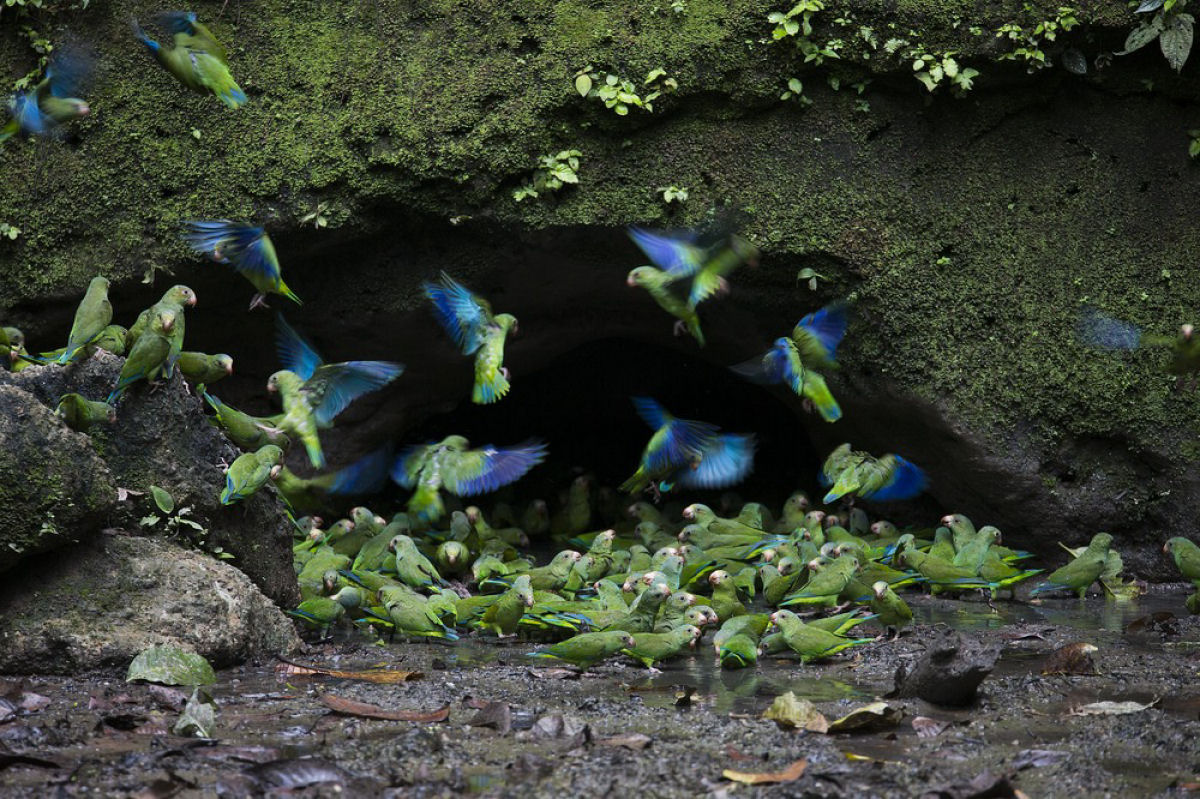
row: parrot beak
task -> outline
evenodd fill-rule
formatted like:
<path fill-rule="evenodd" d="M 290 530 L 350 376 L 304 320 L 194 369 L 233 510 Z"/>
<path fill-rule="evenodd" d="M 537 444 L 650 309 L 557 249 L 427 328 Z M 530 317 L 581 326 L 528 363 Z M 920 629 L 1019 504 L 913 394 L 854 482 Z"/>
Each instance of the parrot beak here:
<path fill-rule="evenodd" d="M 277 479 L 282 469 L 282 466 L 277 464 L 278 465 L 273 466 L 270 472 L 270 478 L 273 480 Z"/>
<path fill-rule="evenodd" d="M 1163 545 L 1162 550 L 1165 553 L 1170 554 L 1170 543 L 1169 541 Z"/>
<path fill-rule="evenodd" d="M 351 520 L 347 520 L 346 522 L 346 526 L 348 531 L 352 531 L 355 527 L 355 523 Z"/>
<path fill-rule="evenodd" d="M 637 283 L 631 272 L 627 277 L 626 282 L 627 286 L 632 287 L 636 287 Z"/>
<path fill-rule="evenodd" d="M 226 366 L 225 370 L 227 375 L 233 375 L 233 364 L 231 360 Z"/>
<path fill-rule="evenodd" d="M 196 307 L 198 298 L 194 292 L 189 299 L 186 304 L 190 307 Z"/>
<path fill-rule="evenodd" d="M 949 526 L 953 523 L 954 519 L 953 515 L 947 514 L 940 519 L 941 525 Z"/>
<path fill-rule="evenodd" d="M 531 597 L 525 600 L 525 606 L 528 607 L 532 607 L 534 604 L 534 599 Z"/>
<path fill-rule="evenodd" d="M 266 387 L 268 392 L 272 394 L 276 392 L 276 388 L 273 382 L 269 381 L 268 382 Z"/>

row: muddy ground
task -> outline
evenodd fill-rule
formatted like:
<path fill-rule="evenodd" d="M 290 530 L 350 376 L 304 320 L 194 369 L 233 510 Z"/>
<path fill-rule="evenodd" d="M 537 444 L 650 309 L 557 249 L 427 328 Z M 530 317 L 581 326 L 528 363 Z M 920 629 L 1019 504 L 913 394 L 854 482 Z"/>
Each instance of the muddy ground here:
<path fill-rule="evenodd" d="M 268 795 L 433 797 L 455 795 L 550 797 L 626 795 L 676 797 L 741 795 L 816 796 L 1145 796 L 1182 794 L 1200 782 L 1200 619 L 1186 616 L 1183 588 L 1164 588 L 1133 602 L 1048 600 L 1039 605 L 999 602 L 994 612 L 983 602 L 912 598 L 918 622 L 896 642 L 874 642 L 820 665 L 765 657 L 754 670 L 723 671 L 713 665 L 708 637 L 695 656 L 665 664 L 661 674 L 610 661 L 585 674 L 525 662 L 532 644 L 466 640 L 456 645 L 373 641 L 351 630 L 312 647 L 298 662 L 347 671 L 379 666 L 422 672 L 423 677 L 395 684 L 291 673 L 280 663 L 261 663 L 221 672 L 211 691 L 219 706 L 218 727 L 211 741 L 171 735 L 183 691 L 124 682 L 124 673 L 101 673 L 68 678 L 10 678 L 0 702 L 0 788 L 5 796 L 83 795 L 165 797 Z M 891 691 L 898 664 L 918 656 L 946 625 L 1003 648 L 1001 658 L 971 706 L 954 710 L 915 699 L 888 699 L 905 713 L 897 727 L 855 733 L 827 734 L 789 731 L 760 717 L 776 696 L 789 690 L 812 700 L 830 720 Z M 1059 647 L 1079 640 L 1095 644 L 1096 675 L 1041 675 L 1047 656 Z M 448 705 L 447 720 L 428 722 L 374 720 L 330 711 L 330 695 L 394 710 L 434 713 Z M 790 782 L 749 786 L 723 778 L 722 771 L 780 772 L 802 759 L 808 762 L 801 777 Z M 1117 715 L 1086 715 L 1087 705 L 1100 701 L 1156 703 L 1153 707 Z M 946 723 L 944 731 L 919 737 L 912 721 L 919 716 Z"/>

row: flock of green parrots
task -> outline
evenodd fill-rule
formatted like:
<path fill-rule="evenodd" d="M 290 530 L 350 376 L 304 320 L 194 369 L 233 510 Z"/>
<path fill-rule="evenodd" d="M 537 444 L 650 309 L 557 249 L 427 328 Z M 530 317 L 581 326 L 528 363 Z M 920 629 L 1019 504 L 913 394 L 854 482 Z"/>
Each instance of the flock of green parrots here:
<path fill-rule="evenodd" d="M 828 456 L 820 475 L 829 512 L 815 509 L 802 491 L 790 496 L 777 517 L 759 503 L 747 503 L 729 519 L 698 503 L 672 515 L 641 499 L 619 514 L 612 491 L 594 491 L 586 476 L 574 481 L 561 511 L 552 517 L 544 501 L 534 501 L 520 515 L 501 503 L 487 520 L 477 506 L 447 514 L 441 491 L 468 498 L 516 481 L 546 456 L 544 442 L 472 449 L 461 435 L 409 448 L 396 457 L 385 447 L 342 469 L 304 479 L 282 465 L 291 441 L 298 439 L 315 469 L 326 466 L 319 435 L 354 399 L 391 383 L 405 368 L 388 360 L 326 363 L 308 341 L 278 315 L 277 349 L 284 368 L 270 376 L 266 388 L 281 399 L 281 414 L 253 417 L 220 401 L 207 388 L 233 371 L 232 357 L 183 350 L 186 310 L 197 302 L 188 286 L 173 286 L 127 329 L 114 324 L 106 277 L 96 276 L 79 304 L 65 348 L 33 356 L 17 328 L 0 328 L 0 346 L 14 371 L 39 365 L 70 365 L 101 349 L 126 358 L 117 382 L 105 399 L 66 394 L 56 411 L 76 431 L 117 421 L 117 403 L 134 384 L 182 374 L 210 405 L 213 421 L 243 453 L 227 468 L 220 501 L 232 505 L 272 482 L 286 501 L 298 532 L 293 554 L 304 601 L 291 613 L 325 632 L 344 618 L 397 635 L 456 640 L 464 629 L 507 638 L 522 633 L 551 644 L 530 654 L 586 667 L 620 653 L 649 667 L 693 649 L 711 627 L 717 660 L 729 669 L 752 665 L 760 654 L 795 653 L 805 664 L 877 639 L 857 636 L 860 624 L 899 632 L 913 617 L 897 590 L 908 586 L 948 595 L 983 591 L 990 599 L 1043 572 L 1018 565 L 1030 555 L 1001 546 L 999 530 L 951 513 L 934 530 L 901 531 L 885 520 L 871 521 L 857 500 L 896 501 L 918 495 L 926 486 L 924 471 L 899 455 L 873 456 L 844 444 Z M 634 409 L 653 431 L 633 474 L 619 489 L 630 496 L 650 494 L 657 503 L 670 490 L 721 489 L 742 480 L 753 468 L 754 435 L 724 433 L 710 423 L 677 418 L 650 397 L 634 397 Z M 698 305 L 727 290 L 730 273 L 759 257 L 755 246 L 735 235 L 704 246 L 694 234 L 664 234 L 633 228 L 629 235 L 652 263 L 629 271 L 626 284 L 643 289 L 703 347 Z M 763 355 L 731 368 L 742 376 L 766 385 L 784 384 L 829 423 L 843 415 L 825 380 L 847 327 L 848 304 L 837 302 L 807 315 Z M 464 355 L 474 356 L 473 403 L 492 404 L 507 396 L 511 375 L 503 365 L 506 338 L 518 324 L 443 272 L 438 281 L 422 284 L 439 323 Z M 133 23 L 138 40 L 182 85 L 236 108 L 248 99 L 229 73 L 225 49 L 192 12 L 165 12 L 156 19 L 173 37 L 165 47 Z M 284 281 L 274 247 L 265 229 L 224 220 L 186 221 L 182 237 L 198 252 L 241 273 L 255 288 L 251 311 L 271 293 L 302 304 Z M 16 134 L 56 135 L 64 124 L 90 111 L 77 96 L 87 76 L 86 60 L 59 51 L 34 89 L 14 95 L 0 142 Z M 1174 337 L 1160 337 L 1090 308 L 1080 318 L 1080 339 L 1106 349 L 1171 348 L 1170 372 L 1184 376 L 1200 371 L 1200 345 L 1188 324 Z M 1110 535 L 1101 533 L 1031 592 L 1084 592 L 1097 581 L 1110 593 L 1130 592 Z M 388 522 L 361 506 L 325 529 L 314 515 L 296 519 L 294 509 L 318 507 L 332 496 L 378 492 L 388 477 L 413 492 L 405 509 Z M 1187 600 L 1189 610 L 1200 613 L 1200 547 L 1178 536 L 1163 547 L 1198 591 Z M 522 550 L 546 540 L 568 546 L 540 567 Z M 599 518 L 623 520 L 597 531 Z"/>

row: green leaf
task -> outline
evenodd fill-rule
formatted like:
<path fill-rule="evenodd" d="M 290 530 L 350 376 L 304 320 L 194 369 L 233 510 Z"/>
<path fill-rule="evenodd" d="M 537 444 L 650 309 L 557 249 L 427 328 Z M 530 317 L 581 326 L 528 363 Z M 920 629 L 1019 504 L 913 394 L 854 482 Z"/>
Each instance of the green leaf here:
<path fill-rule="evenodd" d="M 605 83 L 609 86 L 615 86 L 619 82 L 619 78 L 615 75 L 609 74 L 605 78 Z"/>
<path fill-rule="evenodd" d="M 589 75 L 585 74 L 580 74 L 575 78 L 574 85 L 576 90 L 582 97 L 586 97 L 591 90 L 593 83 Z"/>
<path fill-rule="evenodd" d="M 205 685 L 214 683 L 216 679 L 212 667 L 202 656 L 172 644 L 161 644 L 152 646 L 138 654 L 130 664 L 126 678 L 127 683 L 138 680 L 169 685 Z"/>
<path fill-rule="evenodd" d="M 1161 15 L 1157 16 L 1133 29 L 1125 41 L 1124 49 L 1115 55 L 1127 55 L 1140 49 L 1159 37 L 1163 30 L 1164 24 Z"/>
<path fill-rule="evenodd" d="M 174 510 L 175 502 L 169 493 L 163 489 L 157 486 L 151 485 L 150 490 L 154 501 L 159 510 L 165 514 L 169 514 Z"/>
<path fill-rule="evenodd" d="M 933 92 L 937 86 L 937 82 L 926 72 L 921 72 L 916 74 L 916 78 L 925 85 L 928 91 Z"/>
<path fill-rule="evenodd" d="M 1144 0 L 1135 11 L 1135 13 L 1145 13 L 1154 11 L 1163 6 L 1165 0 Z"/>
<path fill-rule="evenodd" d="M 789 19 L 783 25 L 784 29 L 788 35 L 794 36 L 800 29 L 800 25 L 794 20 Z"/>
<path fill-rule="evenodd" d="M 1194 158 L 1200 155 L 1200 138 L 1193 138 L 1189 144 L 1188 152 L 1190 157 Z"/>
<path fill-rule="evenodd" d="M 139 521 L 139 526 L 144 527 L 151 527 L 155 525 L 161 520 L 159 516 L 152 514 L 142 517 Z"/>
<path fill-rule="evenodd" d="M 790 90 L 797 95 L 802 94 L 803 90 L 802 84 L 800 80 L 796 78 L 790 78 L 787 84 Z"/>
<path fill-rule="evenodd" d="M 1177 14 L 1172 17 L 1168 26 L 1161 34 L 1159 40 L 1161 49 L 1171 67 L 1177 72 L 1181 71 L 1189 56 L 1193 41 L 1193 21 L 1191 16 L 1187 14 Z"/>
<path fill-rule="evenodd" d="M 649 84 L 658 78 L 666 75 L 666 71 L 661 68 L 657 68 L 649 72 L 644 81 L 643 85 Z"/>

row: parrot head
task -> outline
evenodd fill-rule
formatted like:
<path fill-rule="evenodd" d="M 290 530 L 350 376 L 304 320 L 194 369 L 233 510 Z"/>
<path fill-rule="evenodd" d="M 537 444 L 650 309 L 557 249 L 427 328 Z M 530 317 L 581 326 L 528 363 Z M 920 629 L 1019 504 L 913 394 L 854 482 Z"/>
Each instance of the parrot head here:
<path fill-rule="evenodd" d="M 876 598 L 882 599 L 888 590 L 888 584 L 884 581 L 877 581 L 872 586 L 872 590 Z"/>
<path fill-rule="evenodd" d="M 1194 332 L 1194 326 L 1189 323 L 1184 323 L 1180 329 L 1180 336 L 1186 341 L 1190 340 Z"/>
<path fill-rule="evenodd" d="M 226 354 L 221 354 L 215 357 L 216 362 L 223 367 L 227 375 L 232 375 L 233 371 L 233 361 L 232 357 Z"/>

